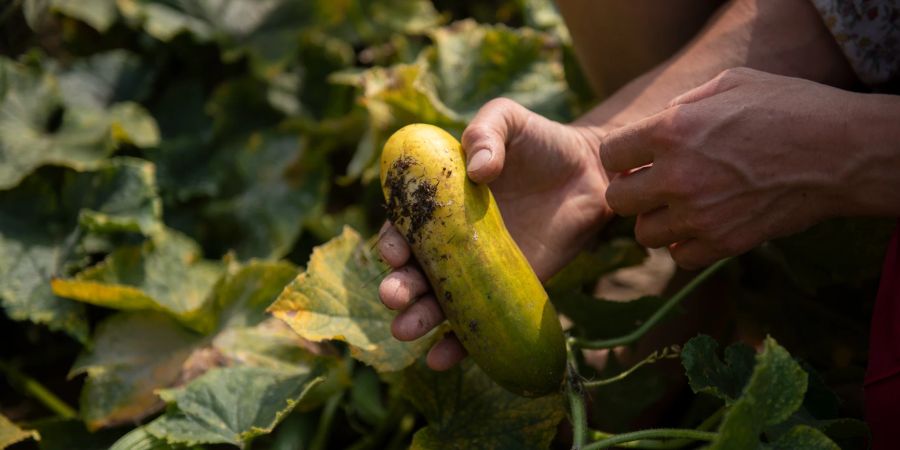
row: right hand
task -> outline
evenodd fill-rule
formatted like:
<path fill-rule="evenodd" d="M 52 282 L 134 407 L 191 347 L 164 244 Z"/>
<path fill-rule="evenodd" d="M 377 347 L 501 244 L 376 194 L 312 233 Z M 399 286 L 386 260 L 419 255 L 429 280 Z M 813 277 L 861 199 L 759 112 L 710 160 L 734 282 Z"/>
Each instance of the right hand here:
<path fill-rule="evenodd" d="M 554 122 L 530 111 L 509 99 L 495 99 L 483 106 L 462 134 L 462 145 L 467 157 L 467 175 L 475 182 L 488 184 L 498 203 L 505 225 L 540 279 L 545 281 L 576 255 L 589 238 L 601 228 L 612 214 L 604 199 L 609 178 L 598 157 L 599 138 L 585 128 Z M 419 338 L 444 321 L 444 315 L 424 275 L 411 258 L 410 247 L 399 232 L 388 222 L 381 230 L 378 247 L 382 257 L 394 270 L 380 284 L 379 292 L 382 302 L 390 309 L 401 310 L 392 323 L 392 334 L 399 340 L 407 341 Z M 447 370 L 466 357 L 466 351 L 451 332 L 433 347 L 427 357 L 427 364 L 434 370 Z"/>

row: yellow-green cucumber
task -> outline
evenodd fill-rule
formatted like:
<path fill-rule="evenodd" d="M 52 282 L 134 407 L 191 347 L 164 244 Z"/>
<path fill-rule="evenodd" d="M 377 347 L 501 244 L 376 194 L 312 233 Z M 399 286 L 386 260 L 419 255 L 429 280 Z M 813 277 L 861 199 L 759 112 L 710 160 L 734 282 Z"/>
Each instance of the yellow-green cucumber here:
<path fill-rule="evenodd" d="M 452 135 L 437 127 L 425 124 L 413 124 L 400 129 L 387 140 L 381 156 L 381 178 L 389 219 L 407 240 L 430 283 L 452 329 L 475 362 L 498 384 L 519 395 L 534 397 L 558 391 L 565 373 L 566 353 L 564 336 L 555 310 L 538 278 L 507 230 L 495 200 L 488 187 L 474 183 L 466 175 L 464 152 L 460 144 Z"/>

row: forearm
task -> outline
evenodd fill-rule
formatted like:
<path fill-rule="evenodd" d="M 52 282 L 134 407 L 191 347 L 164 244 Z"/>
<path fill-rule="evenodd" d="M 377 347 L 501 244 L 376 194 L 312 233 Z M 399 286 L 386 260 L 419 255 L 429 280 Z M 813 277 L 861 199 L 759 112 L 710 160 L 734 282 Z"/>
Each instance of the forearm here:
<path fill-rule="evenodd" d="M 665 7 L 660 7 L 660 0 L 555 0 L 559 10 L 564 18 L 573 42 L 576 56 L 584 74 L 598 99 L 604 99 L 640 75 L 647 72 L 672 56 L 694 37 L 724 0 L 665 0 Z"/>
<path fill-rule="evenodd" d="M 812 5 L 806 0 L 732 0 L 721 8 L 698 35 L 680 51 L 668 60 L 630 83 L 574 123 L 588 129 L 597 141 L 610 130 L 660 111 L 676 96 L 709 80 L 722 71 L 731 68 L 745 66 L 773 73 L 804 78 L 835 86 L 848 86 L 856 81 L 842 54 Z"/>

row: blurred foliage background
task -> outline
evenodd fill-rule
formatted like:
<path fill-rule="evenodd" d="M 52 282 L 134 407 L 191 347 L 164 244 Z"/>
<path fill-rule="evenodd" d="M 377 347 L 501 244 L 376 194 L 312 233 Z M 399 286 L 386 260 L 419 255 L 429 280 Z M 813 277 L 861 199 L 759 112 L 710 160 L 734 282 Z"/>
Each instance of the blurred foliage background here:
<path fill-rule="evenodd" d="M 374 162 L 387 135 L 409 122 L 429 122 L 458 135 L 483 102 L 502 95 L 555 120 L 571 120 L 595 102 L 576 64 L 564 24 L 548 0 L 496 0 L 476 2 L 403 0 L 5 0 L 0 7 L 0 299 L 0 369 L 0 430 L 21 448 L 107 448 L 132 429 L 120 448 L 227 443 L 256 448 L 401 448 L 424 419 L 396 397 L 374 371 L 337 355 L 345 349 L 315 345 L 274 324 L 264 310 L 310 259 L 313 248 L 341 234 L 345 224 L 370 237 L 385 218 Z M 752 253 L 708 294 L 727 314 L 714 328 L 728 338 L 739 328 L 759 337 L 768 332 L 822 371 L 828 383 L 856 392 L 865 362 L 865 332 L 881 243 L 889 229 L 881 224 L 836 222 Z M 684 398 L 685 391 L 665 387 L 672 371 L 641 373 L 594 395 L 596 421 L 613 431 L 628 429 L 650 410 L 653 420 L 682 425 L 710 410 L 710 405 Z M 598 254 L 616 261 L 591 272 L 585 292 L 600 273 L 641 261 L 625 222 L 611 227 Z M 652 310 L 653 302 L 637 304 L 617 319 L 583 324 L 596 329 L 621 325 Z M 219 426 L 209 398 L 223 397 L 221 408 L 254 412 Z M 555 422 L 544 416 L 541 436 L 522 435 L 533 442 L 550 442 Z M 255 385 L 254 395 L 230 399 L 228 386 Z M 41 433 L 39 444 L 3 417 Z M 847 241 L 846 235 L 872 236 L 871 246 Z M 161 426 L 133 428 L 163 412 Z M 410 382 L 435 383 L 426 372 L 416 372 Z M 859 405 L 844 405 L 842 412 L 859 416 Z M 272 396 L 291 400 L 290 407 L 271 402 Z M 560 410 L 542 405 L 558 423 Z M 79 407 L 52 406 L 52 397 Z M 34 381 L 56 394 L 43 396 Z M 804 318 L 806 329 L 797 331 L 797 318 Z M 361 239 L 344 234 L 341 244 Z M 179 444 L 161 444 L 160 435 Z M 366 265 L 361 272 L 384 269 Z"/>

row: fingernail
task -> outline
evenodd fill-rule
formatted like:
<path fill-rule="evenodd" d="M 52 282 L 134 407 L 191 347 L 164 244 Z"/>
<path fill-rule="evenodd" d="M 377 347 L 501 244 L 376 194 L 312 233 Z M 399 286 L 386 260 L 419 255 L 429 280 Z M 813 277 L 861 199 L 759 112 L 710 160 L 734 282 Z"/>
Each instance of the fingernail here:
<path fill-rule="evenodd" d="M 492 152 L 488 149 L 480 149 L 473 154 L 468 163 L 467 172 L 477 172 L 485 166 L 491 161 L 493 156 Z"/>

